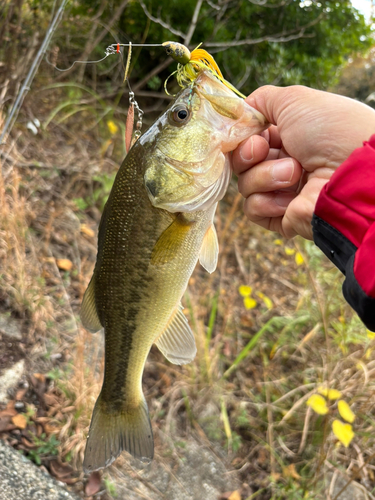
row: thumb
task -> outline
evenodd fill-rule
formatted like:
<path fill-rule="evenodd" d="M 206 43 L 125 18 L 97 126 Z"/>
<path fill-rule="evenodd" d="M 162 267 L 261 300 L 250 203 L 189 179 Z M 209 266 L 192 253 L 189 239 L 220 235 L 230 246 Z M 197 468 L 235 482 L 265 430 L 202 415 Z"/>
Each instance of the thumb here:
<path fill-rule="evenodd" d="M 300 86 L 280 87 L 267 85 L 257 89 L 245 99 L 248 104 L 262 113 L 271 124 L 276 125 L 280 124 L 281 115 L 292 105 L 298 100 L 306 96 L 312 90 L 306 87 Z"/>

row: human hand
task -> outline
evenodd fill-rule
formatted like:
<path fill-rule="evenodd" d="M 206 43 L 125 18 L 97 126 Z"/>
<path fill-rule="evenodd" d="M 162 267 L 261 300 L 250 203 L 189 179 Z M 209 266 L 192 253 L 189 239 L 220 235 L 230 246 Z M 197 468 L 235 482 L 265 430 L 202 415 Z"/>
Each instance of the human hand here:
<path fill-rule="evenodd" d="M 240 193 L 245 197 L 244 211 L 248 218 L 259 225 L 289 238 L 298 234 L 308 239 L 312 239 L 311 222 L 316 202 L 320 192 L 333 173 L 347 158 L 355 148 L 359 147 L 375 133 L 375 110 L 357 101 L 341 96 L 300 86 L 294 86 L 283 88 L 266 86 L 258 89 L 246 98 L 246 102 L 261 112 L 273 125 L 260 136 L 255 135 L 240 145 L 233 153 L 233 170 L 238 176 L 238 185 Z"/>

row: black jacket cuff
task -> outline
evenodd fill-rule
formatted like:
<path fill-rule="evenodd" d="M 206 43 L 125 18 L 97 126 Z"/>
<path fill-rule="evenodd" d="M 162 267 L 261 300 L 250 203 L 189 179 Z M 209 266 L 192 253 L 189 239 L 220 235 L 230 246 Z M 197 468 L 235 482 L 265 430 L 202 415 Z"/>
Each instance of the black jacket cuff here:
<path fill-rule="evenodd" d="M 362 289 L 355 278 L 354 271 L 354 254 L 348 261 L 346 269 L 346 278 L 343 284 L 343 295 L 349 304 L 356 312 L 367 328 L 372 331 L 375 331 L 375 298 L 369 297 Z"/>
<path fill-rule="evenodd" d="M 314 214 L 312 222 L 314 242 L 337 268 L 346 276 L 343 286 L 343 294 L 346 300 L 349 304 L 356 312 L 368 330 L 375 331 L 375 298 L 369 297 L 363 290 L 356 279 L 354 272 L 354 260 L 357 247 L 344 236 L 335 228 Z"/>
<path fill-rule="evenodd" d="M 312 222 L 314 243 L 318 246 L 333 264 L 345 275 L 348 261 L 355 254 L 357 247 L 336 229 L 319 217 L 314 214 Z"/>

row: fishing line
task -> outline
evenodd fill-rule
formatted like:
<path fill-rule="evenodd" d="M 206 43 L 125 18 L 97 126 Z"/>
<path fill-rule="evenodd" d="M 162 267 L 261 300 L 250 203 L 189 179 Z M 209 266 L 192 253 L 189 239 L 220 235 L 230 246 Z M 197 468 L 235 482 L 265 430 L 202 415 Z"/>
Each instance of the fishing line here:
<path fill-rule="evenodd" d="M 48 59 L 48 56 L 46 59 L 47 63 L 51 65 L 55 69 L 60 72 L 64 72 L 68 71 L 76 65 L 74 64 L 96 64 L 101 62 L 111 55 L 121 52 L 120 47 L 129 47 L 131 51 L 131 47 L 162 47 L 162 44 L 134 44 L 130 42 L 125 44 L 123 43 L 117 43 L 109 45 L 106 49 L 104 57 L 98 60 L 87 60 L 83 61 L 79 60 L 74 61 L 70 67 L 66 68 L 59 68 Z"/>

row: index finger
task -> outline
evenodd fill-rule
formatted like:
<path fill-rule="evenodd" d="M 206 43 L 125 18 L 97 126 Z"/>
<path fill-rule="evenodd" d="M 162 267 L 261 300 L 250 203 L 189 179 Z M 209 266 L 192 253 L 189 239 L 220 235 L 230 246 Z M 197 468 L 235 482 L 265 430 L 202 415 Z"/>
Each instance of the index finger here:
<path fill-rule="evenodd" d="M 262 137 L 266 139 L 272 149 L 281 149 L 282 147 L 282 141 L 277 127 L 273 125 L 271 125 L 271 126 L 260 134 L 261 136 Z"/>
<path fill-rule="evenodd" d="M 270 147 L 268 142 L 265 138 L 258 135 L 254 135 L 239 145 L 233 153 L 232 158 L 232 165 L 234 173 L 238 175 L 255 165 L 265 160 L 269 152 Z"/>

